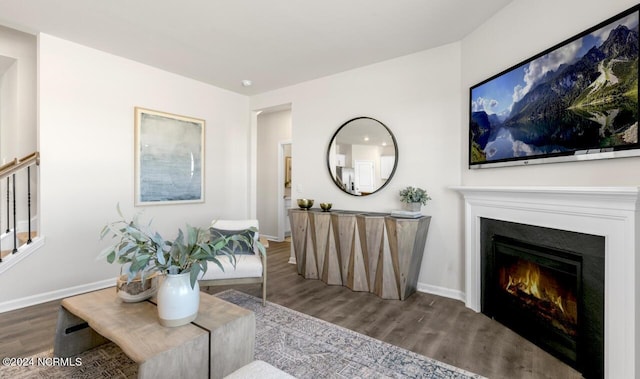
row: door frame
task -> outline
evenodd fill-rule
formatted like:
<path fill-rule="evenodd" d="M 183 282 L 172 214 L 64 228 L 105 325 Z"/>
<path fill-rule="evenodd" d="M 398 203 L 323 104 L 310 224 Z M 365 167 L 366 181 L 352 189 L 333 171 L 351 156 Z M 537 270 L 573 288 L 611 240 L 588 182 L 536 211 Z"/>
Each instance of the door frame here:
<path fill-rule="evenodd" d="M 247 211 L 249 218 L 257 219 L 258 195 L 257 181 L 258 181 L 257 163 L 258 137 L 258 115 L 264 112 L 271 112 L 283 110 L 288 110 L 293 112 L 292 103 L 286 103 L 278 105 L 259 108 L 251 110 L 248 143 L 249 154 L 247 176 L 248 189 L 246 198 L 248 206 Z M 278 238 L 278 236 L 272 236 L 261 233 L 261 235 L 270 239 Z M 281 208 L 284 208 L 282 196 L 280 194 L 280 202 L 277 202 Z M 278 170 L 280 170 L 280 164 L 278 164 Z"/>
<path fill-rule="evenodd" d="M 279 210 L 277 219 L 278 227 L 278 231 L 277 235 L 278 241 L 284 241 L 285 235 L 286 212 L 284 208 L 285 200 L 284 202 L 285 193 L 283 184 L 285 179 L 285 167 L 284 150 L 286 145 L 292 145 L 292 140 L 284 140 L 278 142 L 278 182 L 282 185 L 278 185 L 277 198 L 277 206 Z"/>

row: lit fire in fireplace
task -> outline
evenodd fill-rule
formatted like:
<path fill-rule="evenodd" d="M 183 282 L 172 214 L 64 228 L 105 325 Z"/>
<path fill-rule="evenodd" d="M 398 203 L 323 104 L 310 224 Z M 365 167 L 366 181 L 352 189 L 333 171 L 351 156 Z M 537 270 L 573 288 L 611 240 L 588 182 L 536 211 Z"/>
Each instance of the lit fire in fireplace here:
<path fill-rule="evenodd" d="M 567 280 L 555 277 L 552 269 L 544 268 L 532 262 L 519 259 L 516 263 L 509 266 L 500 268 L 500 286 L 516 300 L 523 307 L 534 313 L 537 317 L 548 321 L 556 328 L 572 336 L 576 336 L 577 320 L 577 302 L 575 290 L 571 284 L 563 283 Z"/>

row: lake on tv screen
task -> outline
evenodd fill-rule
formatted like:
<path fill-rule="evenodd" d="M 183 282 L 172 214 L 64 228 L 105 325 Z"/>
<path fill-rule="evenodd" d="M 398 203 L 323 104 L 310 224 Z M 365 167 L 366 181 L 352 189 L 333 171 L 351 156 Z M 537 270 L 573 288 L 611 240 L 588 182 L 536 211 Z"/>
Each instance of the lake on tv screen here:
<path fill-rule="evenodd" d="M 616 148 L 638 144 L 638 11 L 569 43 L 549 53 L 515 68 L 491 80 L 472 88 L 471 95 L 470 143 L 472 164 L 553 154 L 568 154 L 578 150 Z"/>

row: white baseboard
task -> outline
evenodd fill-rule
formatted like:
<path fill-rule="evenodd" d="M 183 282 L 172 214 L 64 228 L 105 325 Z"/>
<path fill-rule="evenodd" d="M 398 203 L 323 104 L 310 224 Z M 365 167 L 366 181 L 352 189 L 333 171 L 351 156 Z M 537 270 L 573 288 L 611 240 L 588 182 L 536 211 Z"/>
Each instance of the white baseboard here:
<path fill-rule="evenodd" d="M 281 242 L 284 240 L 276 236 L 261 234 L 260 235 L 260 236 L 267 239 L 268 240 L 277 242 Z"/>
<path fill-rule="evenodd" d="M 14 310 L 59 299 L 105 288 L 115 286 L 117 278 L 114 278 L 68 288 L 48 292 L 0 303 L 0 313 Z"/>
<path fill-rule="evenodd" d="M 462 291 L 458 290 L 453 290 L 448 288 L 426 284 L 424 283 L 417 283 L 417 291 L 436 295 L 449 298 L 456 300 L 465 301 L 465 295 Z"/>

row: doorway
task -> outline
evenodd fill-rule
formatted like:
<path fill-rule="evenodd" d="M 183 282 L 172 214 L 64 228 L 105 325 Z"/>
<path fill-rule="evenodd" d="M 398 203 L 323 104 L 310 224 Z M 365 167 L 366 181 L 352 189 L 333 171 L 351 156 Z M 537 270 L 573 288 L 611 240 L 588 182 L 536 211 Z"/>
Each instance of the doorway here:
<path fill-rule="evenodd" d="M 285 236 L 285 220 L 284 216 L 285 202 L 285 157 L 290 156 L 289 160 L 294 161 L 291 152 L 291 105 L 286 105 L 260 110 L 256 117 L 255 146 L 255 191 L 256 217 L 259 222 L 261 236 L 274 241 L 283 241 Z M 291 181 L 287 184 L 291 186 Z"/>

